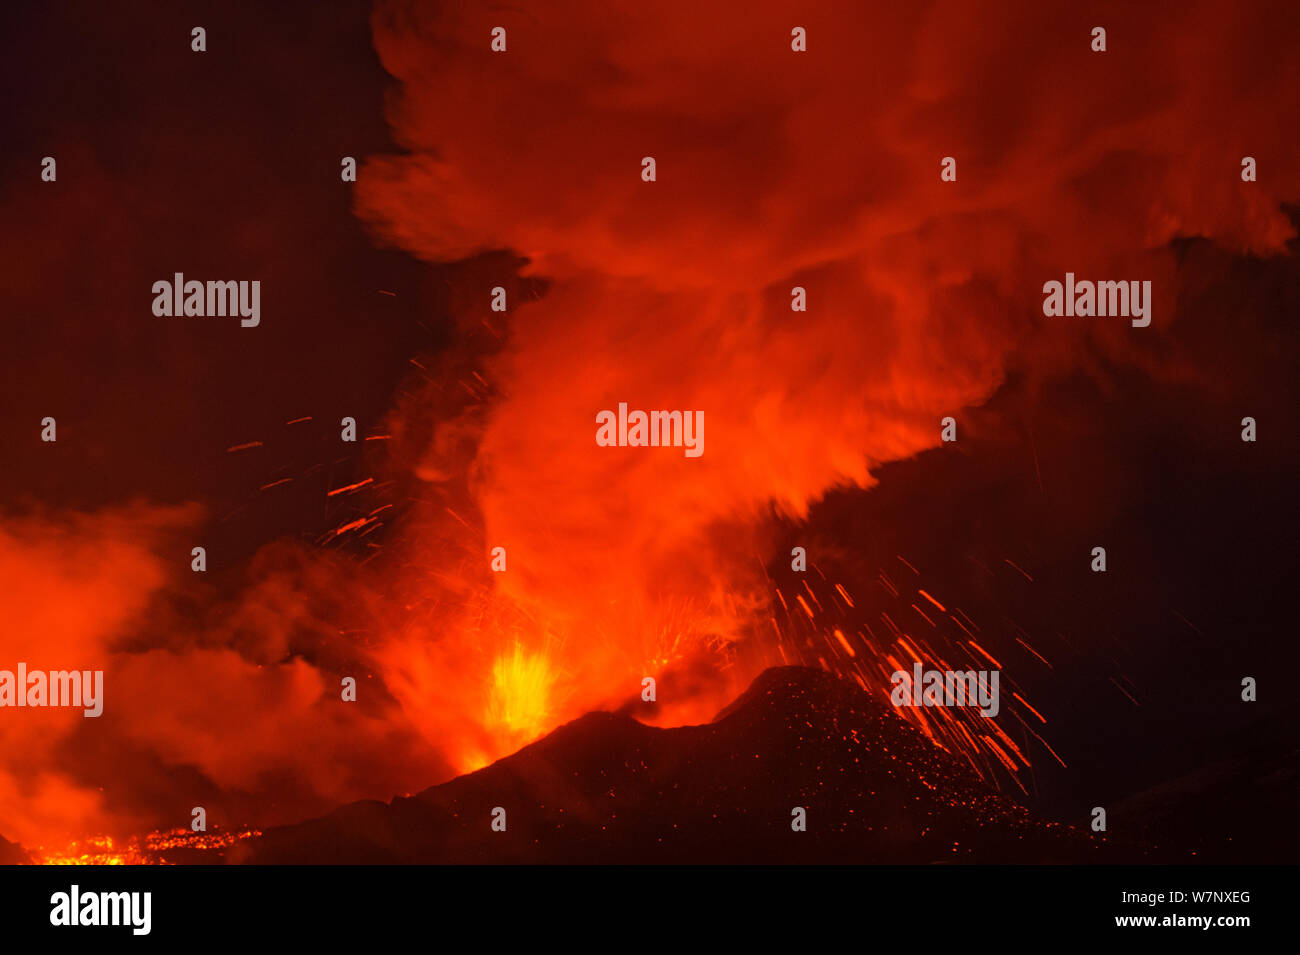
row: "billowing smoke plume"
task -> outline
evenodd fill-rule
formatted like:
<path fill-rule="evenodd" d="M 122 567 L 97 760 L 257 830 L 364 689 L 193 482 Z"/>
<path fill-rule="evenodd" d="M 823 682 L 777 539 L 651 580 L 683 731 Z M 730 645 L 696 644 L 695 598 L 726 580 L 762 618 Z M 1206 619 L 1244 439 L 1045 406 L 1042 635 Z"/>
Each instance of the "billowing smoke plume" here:
<path fill-rule="evenodd" d="M 34 516 L 8 521 L 0 531 L 0 595 L 5 611 L 3 669 L 12 671 L 20 661 L 32 670 L 103 670 L 102 716 L 87 718 L 80 707 L 6 709 L 0 724 L 0 814 L 7 838 L 58 849 L 71 836 L 189 826 L 194 806 L 203 806 L 212 825 L 227 829 L 288 819 L 375 791 L 396 792 L 445 770 L 370 680 L 364 654 L 339 637 L 342 603 L 326 608 L 323 595 L 342 593 L 346 570 L 327 557 L 284 545 L 266 548 L 249 571 L 251 582 L 233 605 L 196 592 L 199 576 L 173 557 L 201 515 L 195 507 L 160 508 L 137 504 L 89 515 Z M 361 685 L 357 705 L 341 706 L 340 673 L 351 673 Z M 203 620 L 193 620 L 177 602 L 203 608 Z"/>
<path fill-rule="evenodd" d="M 1174 324 L 1177 294 L 1167 244 L 1173 237 L 1208 235 L 1239 251 L 1275 253 L 1292 232 L 1278 205 L 1296 181 L 1277 93 L 1296 99 L 1295 65 L 1269 11 L 1229 12 L 1219 4 L 1192 4 L 1171 23 L 1162 12 L 1118 7 L 1092 17 L 1109 31 L 1106 52 L 1092 50 L 1093 21 L 1032 2 L 985 13 L 968 4 L 828 4 L 796 13 L 786 4 L 719 5 L 552 3 L 541 10 L 383 2 L 373 18 L 377 51 L 398 82 L 389 114 L 404 154 L 372 158 L 359 182 L 359 212 L 383 238 L 433 262 L 504 248 L 529 258 L 528 273 L 552 280 L 547 294 L 510 303 L 508 342 L 486 371 L 501 397 L 484 416 L 474 476 L 487 547 L 505 547 L 510 559 L 496 592 L 532 618 L 532 652 L 557 642 L 570 698 L 559 716 L 633 691 L 640 677 L 696 648 L 739 637 L 765 552 L 745 529 L 773 511 L 797 517 L 832 486 L 871 484 L 872 467 L 938 444 L 941 418 L 986 399 L 1010 365 L 1065 368 L 1098 346 L 1158 369 L 1168 361 L 1150 346 Z M 1070 271 L 1085 279 L 1151 279 L 1155 328 L 1137 331 L 1122 319 L 1045 319 L 1041 285 Z M 633 409 L 703 410 L 705 453 L 597 447 L 595 415 L 624 401 Z M 1268 172 L 1255 183 L 1240 178 L 1244 155 Z M 487 321 L 491 285 L 486 279 L 473 302 Z M 807 53 L 791 50 L 792 28 L 806 29 Z M 956 182 L 940 181 L 943 158 L 955 159 Z M 795 287 L 806 290 L 807 311 L 791 311 Z M 505 28 L 505 51 L 489 49 L 495 27 Z"/>

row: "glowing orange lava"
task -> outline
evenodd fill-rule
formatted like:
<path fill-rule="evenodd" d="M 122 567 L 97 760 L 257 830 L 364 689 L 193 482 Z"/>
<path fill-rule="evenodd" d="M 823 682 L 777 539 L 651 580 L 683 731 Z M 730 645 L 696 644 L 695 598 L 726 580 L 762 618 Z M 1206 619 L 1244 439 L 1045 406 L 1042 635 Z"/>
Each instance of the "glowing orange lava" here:
<path fill-rule="evenodd" d="M 490 728 L 500 728 L 516 736 L 536 737 L 551 727 L 548 720 L 552 707 L 552 693 L 557 675 L 545 653 L 530 653 L 517 643 L 512 650 L 498 657 L 492 666 L 492 687 L 486 715 L 486 725 Z"/>

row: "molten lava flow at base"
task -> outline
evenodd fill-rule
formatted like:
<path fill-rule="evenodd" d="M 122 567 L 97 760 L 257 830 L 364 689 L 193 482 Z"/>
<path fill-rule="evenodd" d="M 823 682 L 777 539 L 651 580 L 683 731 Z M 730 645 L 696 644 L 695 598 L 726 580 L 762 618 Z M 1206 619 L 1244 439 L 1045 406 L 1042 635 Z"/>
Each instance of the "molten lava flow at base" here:
<path fill-rule="evenodd" d="M 96 836 L 74 841 L 60 849 L 37 847 L 32 853 L 34 863 L 48 865 L 168 865 L 180 861 L 193 862 L 217 862 L 226 849 L 240 841 L 261 836 L 261 831 L 254 829 L 231 831 L 195 832 L 185 829 L 155 831 L 145 836 L 122 841 L 108 836 Z"/>

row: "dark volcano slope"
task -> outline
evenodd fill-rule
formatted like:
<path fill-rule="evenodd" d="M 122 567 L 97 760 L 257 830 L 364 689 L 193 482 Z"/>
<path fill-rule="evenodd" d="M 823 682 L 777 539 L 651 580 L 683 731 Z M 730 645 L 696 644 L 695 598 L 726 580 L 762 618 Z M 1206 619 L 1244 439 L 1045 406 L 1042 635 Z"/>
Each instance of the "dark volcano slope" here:
<path fill-rule="evenodd" d="M 0 835 L 0 865 L 11 865 L 28 864 L 31 860 L 27 853 L 18 844 L 8 841 Z"/>
<path fill-rule="evenodd" d="M 610 712 L 588 714 L 492 766 L 392 803 L 362 802 L 343 807 L 322 818 L 269 831 L 237 852 L 232 861 L 260 863 L 791 863 L 1071 862 L 1120 861 L 1118 853 L 1071 829 L 1041 821 L 986 786 L 957 759 L 939 749 L 887 707 L 855 687 L 819 670 L 789 667 L 767 670 L 711 724 L 662 730 Z M 507 810 L 507 831 L 490 830 L 494 806 Z M 807 831 L 791 831 L 792 808 L 807 810 Z"/>

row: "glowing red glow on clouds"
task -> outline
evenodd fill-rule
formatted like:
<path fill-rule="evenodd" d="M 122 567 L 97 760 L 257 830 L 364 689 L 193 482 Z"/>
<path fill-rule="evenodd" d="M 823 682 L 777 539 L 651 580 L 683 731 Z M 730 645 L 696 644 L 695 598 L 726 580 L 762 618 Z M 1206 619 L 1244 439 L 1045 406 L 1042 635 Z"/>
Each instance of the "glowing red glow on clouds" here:
<path fill-rule="evenodd" d="M 1244 88 L 1233 88 L 1230 71 L 1193 74 L 1171 66 L 1204 57 L 1198 47 L 1207 36 L 1241 50 L 1277 43 L 1261 22 L 1249 42 L 1209 22 L 1227 15 L 1209 5 L 1193 6 L 1185 31 L 1149 30 L 1158 13 L 1126 12 L 1113 27 L 1125 46 L 1100 70 L 1087 43 L 1044 43 L 1067 25 L 1032 3 L 993 25 L 966 4 L 871 8 L 828 4 L 802 19 L 813 53 L 792 55 L 787 6 L 758 3 L 742 16 L 690 7 L 688 29 L 673 13 L 635 4 L 560 4 L 538 19 L 521 11 L 381 3 L 372 21 L 383 66 L 400 82 L 389 113 L 406 154 L 371 158 L 358 182 L 358 211 L 385 240 L 436 262 L 507 247 L 529 258 L 528 272 L 553 282 L 541 300 L 516 298 L 506 346 L 484 363 L 500 398 L 446 426 L 479 442 L 472 468 L 486 547 L 506 546 L 509 572 L 496 575 L 489 604 L 510 606 L 519 623 L 481 639 L 494 647 L 494 686 L 505 672 L 530 698 L 546 724 L 632 696 L 641 676 L 671 661 L 719 673 L 718 647 L 743 638 L 770 591 L 758 572 L 768 555 L 760 519 L 771 512 L 799 517 L 828 489 L 846 483 L 867 486 L 873 467 L 938 443 L 938 419 L 980 401 L 1000 384 L 1007 354 L 1037 366 L 1072 360 L 1067 346 L 1081 335 L 1098 336 L 1103 348 L 1128 350 L 1126 326 L 1041 333 L 1039 277 L 1061 272 L 1060 262 L 1155 278 L 1164 323 L 1176 308 L 1167 253 L 1161 250 L 1174 235 L 1211 234 L 1234 247 L 1276 251 L 1291 227 L 1278 208 L 1277 185 L 1242 198 L 1235 187 L 1240 156 L 1225 143 L 1248 140 L 1271 164 L 1292 165 L 1272 109 Z M 603 449 L 593 443 L 593 415 L 630 400 L 632 407 L 702 409 L 708 450 L 695 461 L 655 449 Z M 438 673 L 447 649 L 423 638 L 399 647 L 397 668 L 427 655 Z M 468 297 L 467 311 L 491 322 L 489 280 Z M 714 703 L 752 673 L 725 671 L 711 686 Z M 940 157 L 959 156 L 958 183 L 941 183 Z M 399 692 L 407 709 L 429 697 L 419 680 Z M 431 476 L 450 472 L 435 443 L 425 464 Z M 492 54 L 484 38 L 506 28 L 508 51 Z M 790 308 L 793 287 L 807 288 L 808 311 Z M 1163 95 L 1134 99 L 1133 86 L 1159 86 Z M 1207 123 L 1232 132 L 1210 140 L 1197 133 Z M 643 157 L 654 157 L 658 177 L 640 177 Z"/>

